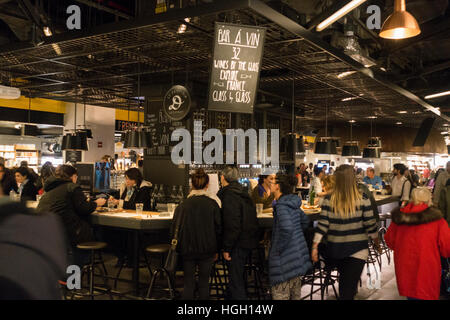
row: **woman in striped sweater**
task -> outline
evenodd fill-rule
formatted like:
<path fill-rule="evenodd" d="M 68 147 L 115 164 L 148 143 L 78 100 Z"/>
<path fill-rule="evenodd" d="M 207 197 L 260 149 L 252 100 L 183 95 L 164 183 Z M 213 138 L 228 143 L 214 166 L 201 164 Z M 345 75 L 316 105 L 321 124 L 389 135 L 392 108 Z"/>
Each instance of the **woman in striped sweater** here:
<path fill-rule="evenodd" d="M 326 263 L 330 267 L 337 267 L 339 274 L 339 300 L 353 300 L 357 292 L 357 286 L 368 255 L 368 243 L 369 237 L 373 239 L 376 248 L 380 250 L 376 221 L 368 198 L 359 192 L 353 167 L 349 165 L 342 165 L 335 171 L 336 183 L 333 193 L 326 196 L 322 204 L 322 210 L 312 245 L 312 262 L 318 262 L 318 245 L 324 239 L 326 243 L 326 248 L 323 253 Z"/>

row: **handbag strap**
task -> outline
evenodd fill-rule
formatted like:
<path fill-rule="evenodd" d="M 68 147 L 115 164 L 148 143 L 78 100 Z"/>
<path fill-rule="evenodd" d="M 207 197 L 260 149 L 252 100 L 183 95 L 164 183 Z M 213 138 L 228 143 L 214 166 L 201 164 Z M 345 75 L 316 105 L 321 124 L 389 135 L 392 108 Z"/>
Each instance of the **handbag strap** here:
<path fill-rule="evenodd" d="M 178 209 L 182 211 L 180 213 L 181 217 L 175 222 L 176 224 L 175 229 L 172 241 L 171 242 L 171 250 L 175 250 L 178 242 L 178 237 L 180 229 L 184 222 L 185 215 L 184 211 L 181 207 Z M 181 206 L 181 203 L 178 205 Z"/>

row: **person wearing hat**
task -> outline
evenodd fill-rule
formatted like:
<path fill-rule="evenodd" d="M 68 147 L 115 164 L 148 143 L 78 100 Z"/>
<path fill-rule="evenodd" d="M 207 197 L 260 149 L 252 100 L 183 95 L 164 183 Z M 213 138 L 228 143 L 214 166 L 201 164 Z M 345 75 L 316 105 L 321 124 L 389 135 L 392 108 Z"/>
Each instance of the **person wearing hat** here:
<path fill-rule="evenodd" d="M 450 257 L 450 229 L 440 210 L 432 206 L 431 192 L 425 187 L 419 187 L 412 190 L 412 200 L 404 208 L 396 208 L 392 213 L 392 221 L 384 238 L 387 244 L 394 252 L 394 257 L 396 277 L 399 294 L 411 300 L 435 300 L 439 299 L 441 279 L 441 257 Z"/>

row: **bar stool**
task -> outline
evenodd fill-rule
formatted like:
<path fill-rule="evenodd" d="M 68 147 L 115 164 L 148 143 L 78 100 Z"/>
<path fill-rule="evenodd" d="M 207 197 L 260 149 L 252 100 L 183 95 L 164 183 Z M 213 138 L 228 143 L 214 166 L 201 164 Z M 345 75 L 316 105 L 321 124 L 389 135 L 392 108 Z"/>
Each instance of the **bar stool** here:
<path fill-rule="evenodd" d="M 264 251 L 261 252 L 260 247 L 251 252 L 244 267 L 244 280 L 247 296 L 249 296 L 252 294 L 256 295 L 257 300 L 266 300 L 268 290 L 265 289 L 262 280 L 264 264 Z M 253 279 L 252 284 L 247 280 Z M 256 255 L 254 254 L 256 250 Z M 248 289 L 253 289 L 251 291 Z M 255 256 L 257 257 L 255 260 Z"/>
<path fill-rule="evenodd" d="M 169 271 L 165 269 L 164 264 L 164 259 L 165 255 L 169 252 L 171 245 L 169 244 L 158 244 L 154 245 L 151 245 L 146 248 L 146 252 L 150 255 L 150 259 L 153 256 L 159 256 L 161 260 L 160 266 L 156 268 L 151 277 L 150 283 L 146 297 L 146 298 L 150 298 L 157 275 L 162 275 L 166 277 L 169 291 L 170 299 L 173 299 L 175 295 L 174 290 L 174 277 Z"/>
<path fill-rule="evenodd" d="M 310 272 L 303 276 L 302 285 L 311 285 L 310 293 L 304 297 L 302 297 L 302 300 L 309 297 L 312 301 L 314 293 L 320 291 L 321 296 L 321 300 L 324 300 L 325 292 L 328 294 L 328 287 L 331 285 L 337 300 L 339 296 L 335 287 L 335 283 L 338 282 L 339 276 L 337 272 L 335 276 L 333 273 L 338 270 L 335 268 L 328 267 L 323 259 L 319 256 L 319 261 L 313 264 L 313 267 Z M 315 287 L 319 287 L 316 290 Z"/>
<path fill-rule="evenodd" d="M 378 232 L 381 242 L 382 254 L 386 254 L 387 259 L 388 261 L 388 265 L 390 265 L 391 257 L 390 253 L 391 251 L 389 247 L 387 245 L 384 239 L 384 235 L 386 234 L 387 230 L 387 220 L 392 218 L 390 213 L 379 214 L 380 227 Z"/>
<path fill-rule="evenodd" d="M 149 272 L 150 276 L 154 273 L 153 272 L 150 265 L 146 255 L 141 245 L 139 245 L 139 249 L 143 258 L 143 261 L 140 261 L 139 264 L 138 268 L 147 268 Z M 117 284 L 120 279 L 120 275 L 123 268 L 129 267 L 129 265 L 127 265 L 127 259 L 123 259 L 119 265 L 119 269 L 114 280 L 114 288 L 115 290 L 117 288 Z M 142 238 L 139 239 L 139 243 L 142 243 Z M 128 258 L 128 256 L 125 257 Z"/>
<path fill-rule="evenodd" d="M 94 283 L 94 270 L 97 264 L 101 264 L 105 272 L 105 275 L 107 275 L 107 272 L 100 250 L 104 249 L 108 244 L 104 242 L 86 242 L 84 243 L 77 244 L 77 248 L 81 250 L 89 250 L 90 254 L 91 262 L 87 265 L 83 266 L 82 275 L 87 269 L 89 277 L 89 293 L 85 294 L 77 293 L 77 295 L 85 296 L 89 296 L 93 300 L 95 296 L 106 294 L 103 292 L 93 290 L 95 286 Z M 109 288 L 106 288 L 106 290 L 112 299 L 111 293 Z M 99 257 L 97 260 L 94 254 L 99 253 Z"/>
<path fill-rule="evenodd" d="M 214 262 L 211 272 L 210 280 L 209 284 L 210 292 L 210 298 L 225 299 L 226 297 L 226 288 L 229 280 L 228 275 L 228 269 L 222 255 L 220 253 L 218 260 Z M 211 292 L 214 291 L 214 293 Z"/>

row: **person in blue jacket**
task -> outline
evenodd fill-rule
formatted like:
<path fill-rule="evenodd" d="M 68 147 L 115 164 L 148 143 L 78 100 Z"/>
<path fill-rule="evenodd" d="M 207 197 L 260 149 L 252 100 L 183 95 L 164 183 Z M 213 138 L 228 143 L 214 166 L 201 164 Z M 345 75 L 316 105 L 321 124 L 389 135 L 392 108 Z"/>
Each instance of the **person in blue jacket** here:
<path fill-rule="evenodd" d="M 307 228 L 309 224 L 309 219 L 304 212 L 300 209 L 301 203 L 301 199 L 294 192 L 297 181 L 296 176 L 277 174 L 275 183 L 271 185 L 271 191 L 274 195 L 276 200 L 273 213 L 274 217 L 272 233 L 272 243 L 269 255 L 269 274 L 272 296 L 273 300 L 299 300 L 301 296 L 301 279 L 312 266 L 308 247 L 305 239 L 304 232 Z"/>
<path fill-rule="evenodd" d="M 379 190 L 383 188 L 383 184 L 382 180 L 380 176 L 377 176 L 376 177 L 374 168 L 369 167 L 368 169 L 367 167 L 366 174 L 368 174 L 364 177 L 363 182 L 368 185 L 372 185 L 373 188 L 377 190 Z"/>

